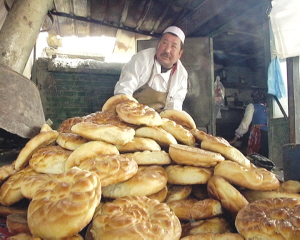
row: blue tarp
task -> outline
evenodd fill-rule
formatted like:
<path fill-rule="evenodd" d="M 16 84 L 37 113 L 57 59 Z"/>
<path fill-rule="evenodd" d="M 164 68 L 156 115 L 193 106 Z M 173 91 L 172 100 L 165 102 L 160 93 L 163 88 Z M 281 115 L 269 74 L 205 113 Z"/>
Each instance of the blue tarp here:
<path fill-rule="evenodd" d="M 268 94 L 274 95 L 275 96 L 279 99 L 285 97 L 286 97 L 286 91 L 284 82 L 281 71 L 279 59 L 277 57 L 273 59 L 272 59 L 269 65 L 268 70 L 268 79 L 267 83 L 268 87 Z"/>

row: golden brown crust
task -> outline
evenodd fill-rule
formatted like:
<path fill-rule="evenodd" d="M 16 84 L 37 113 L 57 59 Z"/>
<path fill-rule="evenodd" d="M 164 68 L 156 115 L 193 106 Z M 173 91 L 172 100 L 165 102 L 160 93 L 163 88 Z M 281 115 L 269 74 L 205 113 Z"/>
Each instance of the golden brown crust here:
<path fill-rule="evenodd" d="M 279 190 L 277 191 L 284 192 L 295 193 L 299 193 L 300 191 L 300 182 L 295 180 L 290 180 L 283 182 L 281 185 Z"/>
<path fill-rule="evenodd" d="M 29 140 L 20 152 L 15 162 L 15 169 L 18 171 L 24 168 L 28 165 L 29 161 L 33 154 L 35 152 L 40 148 L 46 146 L 47 146 L 55 142 L 59 134 L 57 131 L 52 130 L 44 132 L 41 132 L 37 135 Z"/>
<path fill-rule="evenodd" d="M 133 197 L 127 197 L 119 198 L 112 202 L 104 204 L 95 214 L 93 220 L 92 232 L 94 239 L 104 239 L 108 240 L 117 239 L 122 240 L 145 239 L 153 239 L 176 240 L 180 239 L 181 231 L 180 221 L 165 203 L 160 203 L 159 201 L 150 199 L 144 196 L 139 197 L 135 196 Z"/>
<path fill-rule="evenodd" d="M 80 135 L 72 133 L 64 133 L 60 132 L 60 133 L 57 139 L 56 138 L 56 143 L 63 148 L 68 150 L 72 150 L 72 151 L 76 149 L 83 144 L 88 142 L 89 140 L 80 136 Z"/>
<path fill-rule="evenodd" d="M 196 128 L 192 129 L 190 131 L 193 135 L 194 136 L 196 141 L 199 143 L 200 143 L 205 139 L 209 139 L 214 140 L 214 136 L 198 129 Z"/>
<path fill-rule="evenodd" d="M 76 124 L 85 120 L 84 119 L 83 117 L 73 117 L 71 118 L 67 118 L 69 119 L 64 120 L 58 128 L 57 131 L 60 133 L 64 132 L 65 133 L 71 133 L 71 127 Z"/>
<path fill-rule="evenodd" d="M 81 162 L 91 158 L 96 157 L 101 154 L 108 154 L 117 155 L 120 153 L 119 152 L 115 146 L 111 144 L 103 142 L 104 141 L 91 141 L 82 145 L 72 152 L 71 154 L 66 161 L 65 166 L 66 172 L 70 169 L 75 166 L 79 166 Z"/>
<path fill-rule="evenodd" d="M 242 166 L 246 168 L 250 168 L 251 164 L 250 160 L 245 157 L 239 150 L 229 144 L 225 139 L 218 137 L 217 136 L 214 140 L 208 139 L 204 139 L 201 143 L 201 148 L 222 154 L 226 159 L 234 161 L 238 163 Z"/>
<path fill-rule="evenodd" d="M 161 112 L 160 115 L 163 118 L 167 118 L 173 121 L 187 129 L 192 129 L 196 128 L 196 125 L 192 117 L 186 112 L 182 110 L 168 109 Z"/>
<path fill-rule="evenodd" d="M 129 95 L 121 94 L 110 97 L 104 104 L 103 103 L 102 110 L 103 112 L 107 111 L 111 111 L 115 112 L 116 110 L 116 106 L 120 103 L 126 101 L 131 101 L 138 102 L 135 98 Z"/>
<path fill-rule="evenodd" d="M 98 124 L 91 122 L 81 122 L 72 126 L 71 130 L 72 132 L 81 136 L 87 139 L 104 141 L 115 145 L 120 144 L 122 145 L 132 140 L 136 131 L 132 128 L 127 126 L 116 126 L 112 124 Z"/>
<path fill-rule="evenodd" d="M 300 202 L 300 194 L 296 193 L 283 192 L 275 191 L 259 191 L 251 190 L 243 189 L 245 190 L 241 190 L 241 192 L 246 199 L 250 202 L 251 202 L 262 199 L 269 198 L 294 198 L 299 200 Z"/>
<path fill-rule="evenodd" d="M 1 166 L 0 169 L 0 184 L 4 182 L 6 179 L 12 175 L 17 172 L 15 168 L 15 162 L 13 162 L 13 163 Z"/>
<path fill-rule="evenodd" d="M 40 131 L 41 132 L 43 132 L 53 130 L 49 124 L 45 123 L 44 123 L 41 128 Z"/>
<path fill-rule="evenodd" d="M 250 169 L 246 168 L 235 162 L 228 160 L 220 163 L 216 166 L 214 170 L 214 174 L 222 177 L 232 184 L 249 189 L 254 190 L 276 190 L 280 188 L 280 183 L 275 174 L 269 171 L 264 168 L 256 168 L 254 167 Z"/>
<path fill-rule="evenodd" d="M 139 137 L 134 137 L 132 140 L 132 141 L 125 143 L 127 144 L 121 145 L 116 145 L 116 146 L 120 153 L 125 153 L 141 151 L 147 151 L 145 150 L 152 151 L 160 151 L 161 149 L 160 145 L 154 140 L 149 138 Z"/>
<path fill-rule="evenodd" d="M 171 209 L 180 220 L 197 220 L 209 218 L 217 216 L 223 214 L 223 210 L 220 202 L 216 200 L 211 198 L 199 201 L 197 199 L 189 198 L 191 199 L 187 199 L 172 201 L 167 203 Z"/>
<path fill-rule="evenodd" d="M 168 193 L 166 197 L 165 202 L 170 202 L 172 201 L 185 199 L 189 196 L 190 196 L 192 190 L 192 186 L 190 185 L 170 185 L 168 188 Z"/>
<path fill-rule="evenodd" d="M 135 136 L 139 137 L 143 137 L 152 139 L 156 141 L 161 147 L 169 147 L 171 143 L 172 144 L 176 144 L 177 142 L 173 135 L 164 130 L 160 127 L 141 127 L 137 129 L 136 128 Z"/>
<path fill-rule="evenodd" d="M 84 161 L 78 166 L 81 169 L 90 171 L 95 172 L 98 176 L 101 182 L 101 186 L 103 187 L 125 181 L 132 177 L 137 173 L 138 167 L 137 163 L 131 158 L 121 155 L 99 155 L 95 157 Z"/>
<path fill-rule="evenodd" d="M 213 175 L 213 171 L 211 169 L 191 166 L 174 165 L 170 165 L 165 168 L 165 170 L 168 176 L 168 183 L 171 184 L 185 185 L 200 184 L 206 184 L 209 178 Z"/>
<path fill-rule="evenodd" d="M 10 236 L 6 239 L 9 240 L 41 240 L 41 238 L 37 237 L 33 237 L 31 234 L 27 233 L 21 233 L 17 234 L 13 236 Z"/>
<path fill-rule="evenodd" d="M 126 155 L 128 157 L 132 158 L 136 161 L 138 165 L 166 165 L 171 163 L 171 159 L 169 155 L 169 154 L 162 150 L 163 151 L 147 151 L 147 150 L 142 152 L 138 152 L 123 154 Z"/>
<path fill-rule="evenodd" d="M 116 108 L 116 111 L 120 119 L 125 122 L 137 125 L 156 126 L 160 126 L 161 124 L 161 118 L 159 114 L 154 109 L 147 106 L 143 104 L 132 101 L 126 101 L 118 104 Z"/>
<path fill-rule="evenodd" d="M 184 237 L 190 235 L 194 235 L 206 233 L 211 233 L 220 234 L 233 231 L 232 227 L 231 226 L 224 217 L 214 217 L 212 218 L 206 219 L 182 224 L 182 236 L 180 237 Z"/>
<path fill-rule="evenodd" d="M 32 199 L 36 191 L 40 189 L 42 185 L 43 185 L 48 182 L 54 177 L 53 174 L 45 174 L 39 173 L 41 174 L 37 174 L 29 176 L 24 179 L 23 180 L 21 187 L 21 193 L 28 199 Z"/>
<path fill-rule="evenodd" d="M 182 143 L 186 145 L 193 146 L 195 145 L 195 139 L 191 132 L 183 127 L 183 126 L 178 124 L 174 121 L 171 120 L 167 118 L 162 118 L 162 123 L 161 128 L 173 135 L 177 141 Z"/>
<path fill-rule="evenodd" d="M 195 147 L 179 144 L 171 144 L 169 148 L 169 152 L 170 156 L 176 163 L 181 164 L 190 165 L 200 167 L 212 167 L 225 160 L 225 159 L 221 154 L 212 152 Z"/>
<path fill-rule="evenodd" d="M 2 205 L 6 206 L 10 206 L 18 202 L 24 198 L 24 196 L 21 191 L 21 186 L 26 178 L 32 175 L 35 175 L 40 174 L 35 171 L 29 166 L 12 175 L 3 183 L 0 189 L 0 200 Z"/>
<path fill-rule="evenodd" d="M 118 198 L 126 196 L 145 196 L 150 195 L 156 193 L 165 187 L 167 183 L 167 175 L 165 171 L 161 166 L 157 166 L 153 165 L 154 166 L 139 166 L 137 173 L 131 178 L 126 181 L 115 184 L 102 188 L 102 193 L 104 197 L 111 198 Z"/>
<path fill-rule="evenodd" d="M 96 208 L 100 202 L 101 196 L 101 184 L 98 176 L 94 173 L 77 168 L 73 168 L 66 173 L 54 175 L 53 179 L 45 184 L 42 188 L 35 193 L 32 200 L 29 205 L 28 210 L 28 224 L 31 232 L 34 236 L 38 236 L 44 239 L 54 239 L 67 237 L 76 234 L 90 222 Z"/>
<path fill-rule="evenodd" d="M 166 185 L 164 188 L 156 193 L 149 195 L 147 197 L 154 200 L 158 200 L 159 202 L 163 202 L 167 199 L 166 198 L 168 192 L 168 188 Z"/>
<path fill-rule="evenodd" d="M 181 239 L 182 240 L 218 240 L 244 240 L 244 239 L 240 234 L 236 233 L 224 233 L 220 234 L 216 233 L 202 233 L 194 235 L 190 236 L 187 236 Z"/>
<path fill-rule="evenodd" d="M 238 232 L 246 239 L 263 239 L 267 240 L 284 239 L 300 239 L 300 222 L 296 219 L 300 214 L 300 201 L 296 199 L 290 198 L 267 198 L 269 199 L 264 199 L 253 202 L 241 209 L 237 215 L 235 222 L 236 227 Z"/>
<path fill-rule="evenodd" d="M 65 172 L 65 162 L 72 152 L 68 150 L 64 149 L 59 146 L 48 146 L 39 149 L 33 154 L 31 159 L 29 160 L 29 164 L 36 172 L 43 173 L 50 173 L 57 174 Z"/>
<path fill-rule="evenodd" d="M 245 206 L 249 204 L 249 203 L 246 199 L 238 190 L 222 177 L 215 175 L 208 180 L 208 182 L 207 187 L 209 196 L 215 199 L 220 201 L 223 207 L 227 210 L 235 217 L 236 215 L 239 211 L 241 209 Z"/>

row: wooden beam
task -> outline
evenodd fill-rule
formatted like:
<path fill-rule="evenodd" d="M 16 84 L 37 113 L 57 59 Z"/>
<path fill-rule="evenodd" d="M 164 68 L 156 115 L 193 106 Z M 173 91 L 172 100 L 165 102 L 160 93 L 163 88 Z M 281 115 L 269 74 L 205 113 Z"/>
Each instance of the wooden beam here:
<path fill-rule="evenodd" d="M 163 13 L 160 15 L 159 19 L 158 19 L 150 32 L 150 34 L 151 34 L 155 33 L 160 24 L 169 10 L 170 6 L 169 4 L 165 9 Z"/>
<path fill-rule="evenodd" d="M 299 144 L 300 142 L 300 122 L 299 124 L 300 118 L 300 90 L 299 69 L 299 57 L 296 57 L 292 58 L 287 58 L 287 65 L 288 99 L 289 116 L 290 120 L 290 143 L 294 143 Z"/>
<path fill-rule="evenodd" d="M 135 29 L 138 33 L 140 29 L 140 28 L 146 17 L 148 13 L 150 8 L 151 8 L 152 4 L 152 0 L 146 0 L 148 1 L 144 1 L 144 8 L 142 13 L 140 17 L 136 27 Z"/>
<path fill-rule="evenodd" d="M 233 19 L 219 28 L 214 31 L 210 32 L 209 37 L 215 37 L 219 35 L 221 33 L 225 31 L 228 31 L 232 26 L 238 22 L 239 22 L 247 18 L 248 18 L 248 16 L 252 15 L 258 11 L 261 10 L 262 6 L 263 3 L 259 3 L 254 7 L 243 13 L 237 17 Z"/>
<path fill-rule="evenodd" d="M 234 0 L 227 0 L 224 4 L 224 0 L 207 0 L 202 3 L 202 4 L 198 6 L 196 10 L 192 12 L 192 14 L 187 18 L 183 19 L 183 21 L 177 24 L 183 29 L 186 29 L 186 35 L 189 35 L 199 28 L 211 19 L 219 14 L 231 4 Z M 189 22 L 193 22 L 193 25 L 189 24 Z"/>
<path fill-rule="evenodd" d="M 124 24 L 126 21 L 128 14 L 129 7 L 131 3 L 131 0 L 126 0 L 123 8 L 120 21 L 119 25 L 122 27 L 124 26 Z"/>

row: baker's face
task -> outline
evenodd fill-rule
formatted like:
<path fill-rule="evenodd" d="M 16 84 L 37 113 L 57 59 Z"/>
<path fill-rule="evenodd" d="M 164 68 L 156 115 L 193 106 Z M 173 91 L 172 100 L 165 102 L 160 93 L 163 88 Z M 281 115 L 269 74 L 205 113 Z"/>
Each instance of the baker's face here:
<path fill-rule="evenodd" d="M 165 68 L 171 68 L 173 65 L 181 57 L 183 50 L 181 50 L 181 41 L 177 36 L 167 33 L 165 33 L 162 37 L 158 44 L 156 49 L 156 53 L 157 61 Z"/>

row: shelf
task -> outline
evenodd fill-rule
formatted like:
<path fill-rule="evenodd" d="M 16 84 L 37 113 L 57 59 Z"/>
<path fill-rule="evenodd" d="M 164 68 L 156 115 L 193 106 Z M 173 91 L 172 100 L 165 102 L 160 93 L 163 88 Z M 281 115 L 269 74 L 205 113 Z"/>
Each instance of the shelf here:
<path fill-rule="evenodd" d="M 225 88 L 229 88 L 242 90 L 267 90 L 267 87 L 251 86 L 244 84 L 242 84 L 234 82 L 230 82 L 228 83 L 222 83 Z"/>

